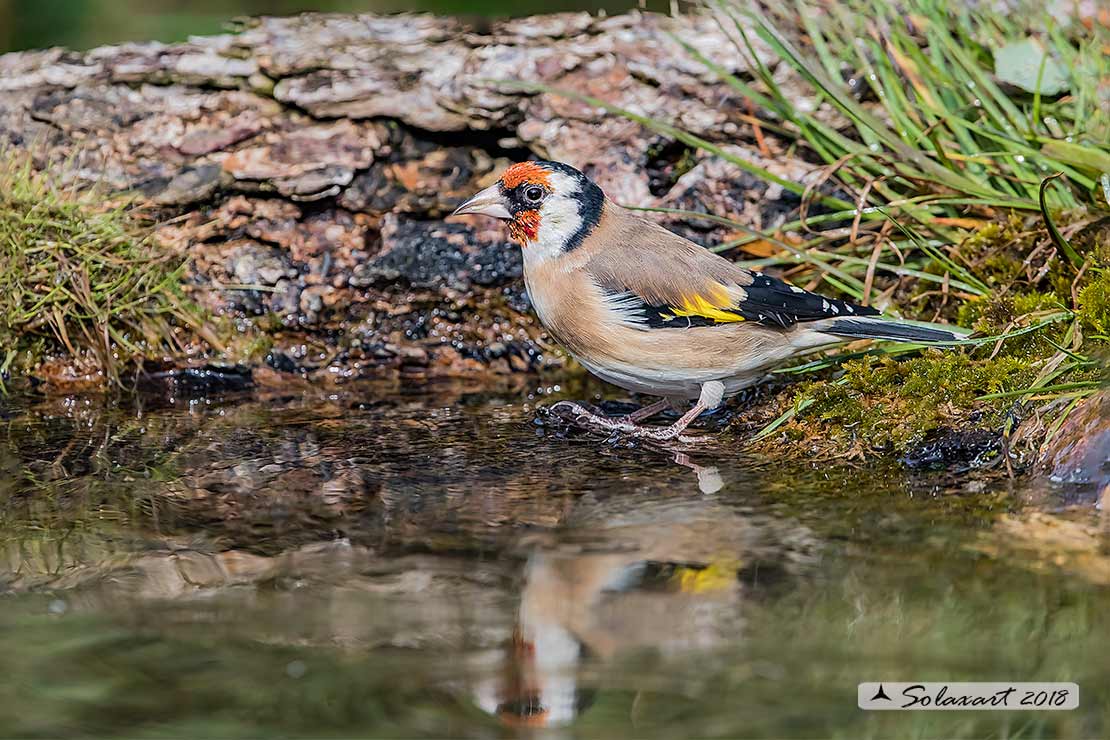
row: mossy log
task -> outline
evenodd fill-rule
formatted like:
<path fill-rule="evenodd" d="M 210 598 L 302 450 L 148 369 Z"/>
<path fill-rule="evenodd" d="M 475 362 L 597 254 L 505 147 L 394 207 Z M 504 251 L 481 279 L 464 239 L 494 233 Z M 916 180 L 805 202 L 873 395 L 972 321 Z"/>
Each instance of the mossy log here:
<path fill-rule="evenodd" d="M 313 15 L 249 20 L 229 34 L 174 44 L 126 44 L 80 52 L 57 49 L 0 55 L 0 153 L 23 156 L 60 183 L 136 196 L 155 227 L 158 246 L 181 258 L 186 292 L 212 318 L 205 332 L 194 331 L 196 352 L 145 364 L 146 373 L 209 373 L 213 362 L 238 366 L 230 379 L 266 384 L 337 380 L 391 373 L 414 377 L 528 373 L 563 361 L 530 313 L 522 283 L 520 254 L 500 225 L 473 218 L 446 218 L 463 197 L 489 184 L 508 163 L 535 155 L 581 167 L 621 204 L 713 213 L 765 230 L 795 218 L 800 198 L 723 161 L 555 90 L 591 96 L 709 140 L 783 179 L 802 184 L 823 182 L 820 163 L 795 158 L 788 144 L 759 128 L 752 104 L 682 48 L 688 42 L 726 72 L 750 77 L 737 40 L 706 12 L 672 17 L 635 12 L 607 18 L 565 13 L 476 26 L 433 16 Z M 58 384 L 97 380 L 97 356 L 60 352 L 41 363 L 36 374 Z M 780 388 L 758 391 L 735 428 L 758 429 L 794 403 L 793 394 Z M 654 213 L 670 227 L 707 246 L 737 236 L 721 225 Z M 811 104 L 791 73 L 752 37 L 755 52 L 802 105 Z M 993 427 L 984 444 L 1000 456 L 1006 447 Z M 794 448 L 809 449 L 814 430 L 799 429 Z M 867 439 L 853 449 L 876 449 L 888 441 Z M 818 108 L 817 114 L 837 126 L 835 113 Z"/>
<path fill-rule="evenodd" d="M 466 195 L 487 184 L 509 162 L 535 155 L 570 162 L 595 177 L 612 198 L 628 205 L 691 209 L 734 217 L 757 228 L 775 225 L 796 209 L 798 198 L 724 163 L 653 134 L 637 124 L 556 94 L 538 94 L 498 81 L 534 83 L 594 95 L 721 143 L 790 180 L 803 181 L 817 167 L 774 153 L 744 119 L 749 102 L 726 91 L 675 39 L 691 42 L 725 68 L 741 74 L 744 65 L 734 43 L 708 14 L 673 17 L 635 13 L 608 18 L 566 13 L 476 27 L 433 16 L 309 15 L 251 20 L 232 33 L 175 44 L 126 44 L 80 53 L 58 49 L 0 55 L 0 147 L 30 151 L 37 168 L 53 171 L 61 181 L 140 194 L 157 219 L 159 241 L 187 259 L 186 281 L 194 301 L 224 320 L 218 330 L 230 349 L 223 359 L 336 377 L 402 371 L 409 374 L 512 373 L 558 362 L 527 310 L 518 251 L 496 223 L 445 217 Z M 719 225 L 675 225 L 703 244 L 727 236 Z M 81 376 L 85 371 L 66 356 L 43 371 L 53 379 Z"/>

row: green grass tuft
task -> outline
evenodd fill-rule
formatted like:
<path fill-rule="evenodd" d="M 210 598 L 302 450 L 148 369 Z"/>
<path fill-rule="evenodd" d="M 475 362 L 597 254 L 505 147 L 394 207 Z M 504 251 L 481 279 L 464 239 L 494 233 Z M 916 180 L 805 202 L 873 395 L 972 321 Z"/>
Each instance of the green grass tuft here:
<path fill-rule="evenodd" d="M 766 13 L 752 3 L 723 3 L 717 6 L 734 27 L 728 30 L 748 45 L 748 27 L 806 82 L 809 94 L 840 111 L 847 125 L 834 127 L 795 107 L 793 95 L 783 90 L 767 68 L 750 59 L 758 73 L 764 107 L 828 164 L 842 163 L 835 175 L 841 184 L 860 194 L 865 183 L 873 183 L 866 200 L 875 204 L 919 199 L 897 210 L 932 231 L 935 217 L 954 217 L 995 205 L 1037 211 L 1041 181 L 1050 174 L 1064 172 L 1071 187 L 1050 189 L 1045 198 L 1050 209 L 1069 209 L 1095 203 L 1102 195 L 1096 183 L 1110 159 L 1110 118 L 1099 102 L 1099 83 L 1110 75 L 1110 61 L 1102 51 L 1106 29 L 1063 29 L 1043 11 L 1002 15 L 982 6 L 973 10 L 927 0 L 845 0 L 831 5 L 813 6 L 801 1 L 772 6 Z M 1033 39 L 1048 50 L 1045 58 L 1069 72 L 1063 94 L 1050 97 L 1005 85 L 993 61 L 1000 52 Z M 723 74 L 722 81 L 749 95 L 753 86 Z"/>
<path fill-rule="evenodd" d="M 690 44 L 683 45 L 734 94 L 757 105 L 772 150 L 801 154 L 825 169 L 823 192 L 805 191 L 817 214 L 717 249 L 726 253 L 758 239 L 782 247 L 781 253 L 742 264 L 782 272 L 798 283 L 881 307 L 887 313 L 928 321 L 947 321 L 975 328 L 983 339 L 960 349 L 914 355 L 903 346 L 887 345 L 802 364 L 786 371 L 799 378 L 818 377 L 793 392 L 756 440 L 783 433 L 811 440 L 818 434 L 902 449 L 935 430 L 973 416 L 1001 425 L 1001 410 L 1030 400 L 1039 404 L 1018 413 L 1035 416 L 1097 389 L 1105 375 L 1100 363 L 1110 337 L 1110 119 L 1099 84 L 1110 77 L 1110 29 L 1061 24 L 1036 7 L 1004 15 L 981 5 L 971 9 L 925 0 L 843 0 L 832 5 L 795 1 L 765 5 L 749 0 L 712 0 L 709 7 L 748 64 L 749 77 L 735 76 Z M 770 49 L 775 61 L 763 62 L 755 50 L 760 42 Z M 648 120 L 645 124 L 666 135 L 666 127 Z M 1025 57 L 1041 54 L 1031 71 Z M 801 96 L 817 105 L 796 106 Z"/>
<path fill-rule="evenodd" d="M 4 372 L 31 373 L 52 360 L 58 373 L 120 382 L 122 372 L 149 358 L 183 354 L 198 334 L 208 334 L 200 311 L 187 302 L 181 289 L 182 258 L 156 249 L 150 230 L 127 205 L 110 205 L 100 193 L 60 187 L 48 172 L 36 171 L 29 157 L 0 151 L 0 348 Z"/>

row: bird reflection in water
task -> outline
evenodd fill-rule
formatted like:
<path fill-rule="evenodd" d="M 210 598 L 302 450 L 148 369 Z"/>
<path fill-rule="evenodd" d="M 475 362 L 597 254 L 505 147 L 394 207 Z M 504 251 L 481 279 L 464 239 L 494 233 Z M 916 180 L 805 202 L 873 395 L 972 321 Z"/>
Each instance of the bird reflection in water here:
<path fill-rule="evenodd" d="M 743 635 L 742 605 L 751 585 L 745 575 L 755 567 L 787 575 L 812 558 L 812 540 L 804 528 L 763 517 L 752 517 L 708 499 L 685 500 L 654 500 L 643 508 L 604 513 L 606 524 L 590 536 L 532 544 L 524 568 L 515 628 L 508 644 L 483 656 L 481 678 L 472 689 L 474 701 L 485 711 L 510 726 L 555 727 L 571 723 L 593 703 L 595 690 L 583 673 L 593 674 L 623 656 L 648 651 L 669 655 L 707 653 L 726 643 L 735 644 Z M 590 517 L 604 515 L 596 509 Z"/>

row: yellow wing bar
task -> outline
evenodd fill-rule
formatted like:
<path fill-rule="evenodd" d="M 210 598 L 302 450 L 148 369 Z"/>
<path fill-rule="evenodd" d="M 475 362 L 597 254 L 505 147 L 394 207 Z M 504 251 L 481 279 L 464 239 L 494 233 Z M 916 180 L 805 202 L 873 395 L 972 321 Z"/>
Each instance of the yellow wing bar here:
<path fill-rule="evenodd" d="M 682 296 L 682 307 L 670 307 L 671 312 L 677 317 L 688 317 L 697 316 L 720 322 L 737 322 L 746 320 L 742 315 L 725 309 L 732 307 L 734 302 L 726 287 L 718 283 L 713 283 L 710 288 L 708 297 L 698 294 L 692 296 Z"/>

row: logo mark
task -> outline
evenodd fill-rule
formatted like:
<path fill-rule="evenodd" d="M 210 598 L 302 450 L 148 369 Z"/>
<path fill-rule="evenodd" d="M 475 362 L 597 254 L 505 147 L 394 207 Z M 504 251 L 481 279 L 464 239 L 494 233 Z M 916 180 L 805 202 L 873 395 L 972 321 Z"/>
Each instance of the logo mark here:
<path fill-rule="evenodd" d="M 875 695 L 871 697 L 871 701 L 882 699 L 887 701 L 891 701 L 890 697 L 884 692 L 883 684 L 880 683 L 878 690 Z"/>

